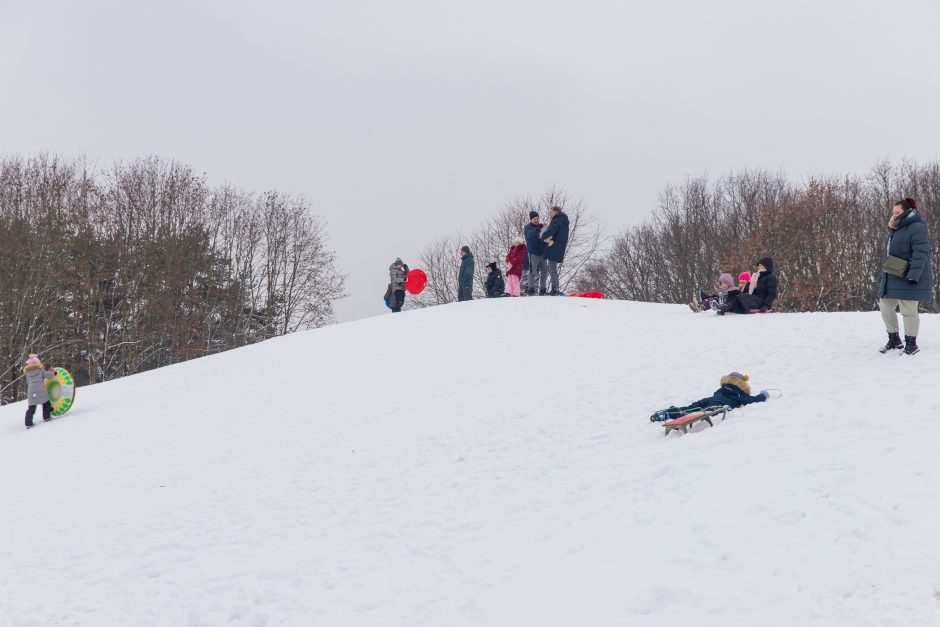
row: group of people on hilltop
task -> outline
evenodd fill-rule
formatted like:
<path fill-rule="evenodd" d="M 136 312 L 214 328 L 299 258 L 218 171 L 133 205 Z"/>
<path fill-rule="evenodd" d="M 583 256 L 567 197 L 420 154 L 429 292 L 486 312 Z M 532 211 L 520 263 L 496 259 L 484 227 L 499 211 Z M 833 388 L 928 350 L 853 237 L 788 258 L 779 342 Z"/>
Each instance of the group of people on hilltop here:
<path fill-rule="evenodd" d="M 718 276 L 718 294 L 710 294 L 700 291 L 700 300 L 690 302 L 689 306 L 694 311 L 714 310 L 719 316 L 729 312 L 742 314 L 772 311 L 773 303 L 778 295 L 778 280 L 774 273 L 774 264 L 772 258 L 765 257 L 756 262 L 754 272 L 740 272 L 737 285 L 729 272 Z"/>
<path fill-rule="evenodd" d="M 505 279 L 496 260 L 486 264 L 487 273 L 484 286 L 487 297 L 534 295 L 560 295 L 559 268 L 564 261 L 570 235 L 570 226 L 568 216 L 560 206 L 553 206 L 550 210 L 550 221 L 543 225 L 539 212 L 529 211 L 529 221 L 522 234 L 513 240 L 505 257 Z M 399 257 L 389 267 L 390 280 L 385 297 L 394 314 L 401 311 L 405 297 L 405 285 L 409 268 Z M 473 300 L 473 284 L 475 268 L 475 258 L 469 246 L 465 245 L 459 249 L 460 264 L 457 274 L 457 301 Z"/>
<path fill-rule="evenodd" d="M 884 264 L 880 275 L 877 299 L 889 340 L 880 350 L 884 353 L 897 350 L 912 356 L 920 350 L 917 344 L 920 322 L 918 303 L 933 301 L 933 283 L 929 237 L 926 218 L 918 211 L 915 199 L 908 197 L 893 203 L 884 250 Z M 531 295 L 560 295 L 559 267 L 564 261 L 569 238 L 569 219 L 561 207 L 552 206 L 548 224 L 543 224 L 538 211 L 531 211 L 522 235 L 513 240 L 505 257 L 506 271 L 505 281 L 496 261 L 487 263 L 486 297 Z M 733 313 L 744 314 L 772 311 L 779 287 L 772 257 L 767 256 L 757 261 L 753 272 L 741 272 L 736 283 L 731 274 L 723 273 L 718 278 L 718 292 L 714 294 L 700 293 L 700 298 L 688 304 L 694 311 L 715 310 L 717 314 Z M 461 261 L 457 276 L 458 302 L 473 299 L 474 257 L 467 245 L 460 248 Z M 409 267 L 397 258 L 390 268 L 389 296 L 393 312 L 400 311 L 405 295 L 404 285 Z M 902 342 L 897 315 L 899 311 L 903 319 L 904 337 Z"/>
<path fill-rule="evenodd" d="M 512 240 L 505 258 L 505 279 L 497 261 L 488 262 L 486 266 L 487 273 L 484 286 L 487 297 L 520 296 L 524 293 L 528 295 L 560 295 L 559 268 L 564 261 L 570 235 L 570 225 L 568 217 L 561 207 L 553 206 L 550 210 L 550 221 L 543 225 L 539 212 L 532 210 L 529 214 L 529 222 L 525 227 L 522 235 Z M 461 261 L 457 277 L 457 301 L 472 300 L 475 260 L 469 246 L 463 245 L 459 252 Z"/>

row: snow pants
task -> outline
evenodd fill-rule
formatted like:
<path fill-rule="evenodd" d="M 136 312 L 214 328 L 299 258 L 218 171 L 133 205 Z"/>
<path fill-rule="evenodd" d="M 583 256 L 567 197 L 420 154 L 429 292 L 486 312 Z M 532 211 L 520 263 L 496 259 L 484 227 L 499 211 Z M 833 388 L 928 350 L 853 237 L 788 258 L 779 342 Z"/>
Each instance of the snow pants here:
<path fill-rule="evenodd" d="M 397 312 L 401 312 L 402 308 L 405 298 L 405 290 L 402 289 L 398 290 L 394 290 L 391 301 L 392 309 L 393 313 Z"/>
<path fill-rule="evenodd" d="M 886 298 L 879 299 L 879 306 L 887 332 L 892 333 L 898 333 L 899 327 L 896 313 L 896 309 L 900 307 L 900 312 L 904 321 L 904 331 L 906 336 L 917 337 L 919 330 L 919 317 L 918 306 L 919 302 L 914 300 L 905 300 Z"/>
<path fill-rule="evenodd" d="M 561 264 L 561 262 L 550 260 L 547 262 L 548 266 L 548 270 L 551 280 L 551 287 L 552 291 L 559 291 L 559 284 L 558 268 Z"/>
<path fill-rule="evenodd" d="M 458 302 L 467 301 L 472 300 L 472 286 L 458 286 Z"/>
<path fill-rule="evenodd" d="M 691 413 L 715 406 L 721 406 L 726 404 L 717 400 L 713 397 L 707 397 L 683 407 L 678 407 L 672 406 L 663 411 L 668 415 L 667 420 L 681 417 Z"/>
<path fill-rule="evenodd" d="M 506 276 L 506 280 L 507 290 L 510 295 L 516 297 L 520 296 L 520 289 L 521 277 L 510 274 Z"/>
<path fill-rule="evenodd" d="M 33 419 L 37 405 L 30 405 L 26 411 L 25 420 L 25 425 L 29 427 L 33 426 Z M 52 406 L 50 401 L 47 401 L 42 404 L 43 414 L 43 420 L 51 420 Z"/>
<path fill-rule="evenodd" d="M 529 256 L 529 280 L 528 284 L 530 290 L 535 290 L 537 284 L 540 290 L 545 291 L 547 280 L 547 269 L 548 263 L 546 259 L 542 256 L 531 254 Z"/>

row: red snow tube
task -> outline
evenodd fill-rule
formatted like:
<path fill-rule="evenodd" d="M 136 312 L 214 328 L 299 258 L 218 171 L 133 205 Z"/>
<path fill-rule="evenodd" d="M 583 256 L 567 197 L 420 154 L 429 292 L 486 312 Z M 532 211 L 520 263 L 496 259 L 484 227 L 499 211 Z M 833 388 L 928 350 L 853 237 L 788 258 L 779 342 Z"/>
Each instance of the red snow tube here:
<path fill-rule="evenodd" d="M 405 284 L 405 287 L 408 292 L 414 295 L 418 294 L 423 291 L 427 283 L 427 277 L 424 271 L 420 269 L 409 270 L 407 274 L 407 280 Z"/>
<path fill-rule="evenodd" d="M 567 296 L 576 297 L 587 298 L 602 299 L 605 295 L 601 292 L 571 292 Z"/>

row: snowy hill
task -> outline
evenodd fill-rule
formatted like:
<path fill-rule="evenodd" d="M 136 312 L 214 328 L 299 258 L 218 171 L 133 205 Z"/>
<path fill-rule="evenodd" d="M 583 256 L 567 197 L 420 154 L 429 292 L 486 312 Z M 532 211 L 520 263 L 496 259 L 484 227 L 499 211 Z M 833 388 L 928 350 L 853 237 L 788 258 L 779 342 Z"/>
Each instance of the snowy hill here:
<path fill-rule="evenodd" d="M 881 356 L 875 349 L 884 338 L 878 313 L 715 317 L 676 306 L 535 297 L 463 303 L 330 327 L 80 390 L 73 413 L 25 432 L 22 403 L 0 408 L 0 627 L 17 626 L 529 626 L 935 626 L 940 624 L 940 505 L 936 494 L 940 467 L 940 319 L 926 315 L 920 356 Z M 654 409 L 707 396 L 732 369 L 750 374 L 754 388 L 781 388 L 784 397 L 735 411 L 714 429 L 667 437 L 646 419 Z"/>

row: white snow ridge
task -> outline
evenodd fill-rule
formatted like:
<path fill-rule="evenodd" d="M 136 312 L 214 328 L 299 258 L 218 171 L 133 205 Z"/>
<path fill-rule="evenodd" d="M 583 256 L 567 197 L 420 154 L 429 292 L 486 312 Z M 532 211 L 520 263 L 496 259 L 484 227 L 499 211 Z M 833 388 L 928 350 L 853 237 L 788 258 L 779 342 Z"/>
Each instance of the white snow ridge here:
<path fill-rule="evenodd" d="M 923 316 L 919 356 L 880 355 L 876 348 L 886 340 L 878 314 L 784 314 L 716 317 L 673 306 L 565 298 L 484 300 L 380 317 L 295 335 L 80 390 L 72 413 L 26 432 L 23 402 L 0 409 L 0 626 L 278 626 L 468 626 L 923 627 L 940 625 L 940 346 L 938 316 Z M 714 427 L 668 436 L 647 418 L 656 409 L 705 397 L 733 369 L 749 374 L 754 389 L 781 388 L 784 397 L 734 411 Z"/>

